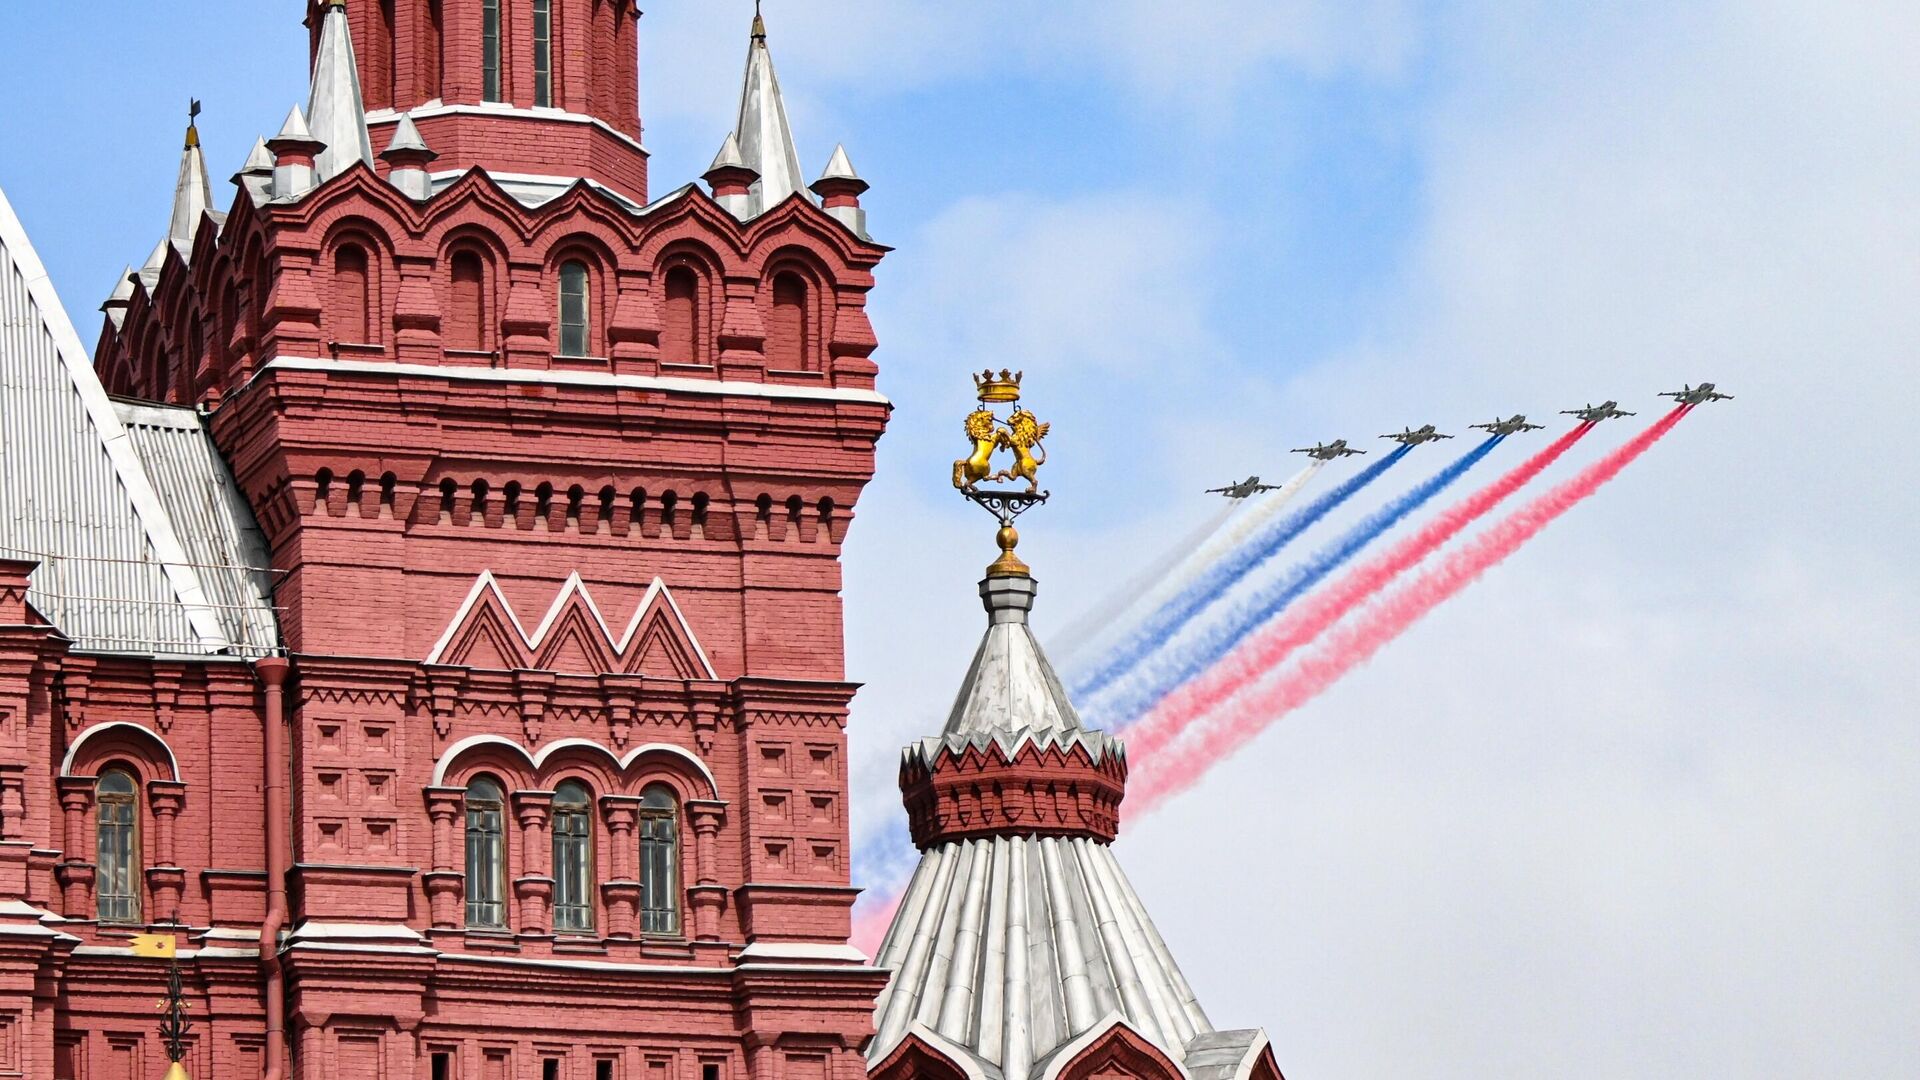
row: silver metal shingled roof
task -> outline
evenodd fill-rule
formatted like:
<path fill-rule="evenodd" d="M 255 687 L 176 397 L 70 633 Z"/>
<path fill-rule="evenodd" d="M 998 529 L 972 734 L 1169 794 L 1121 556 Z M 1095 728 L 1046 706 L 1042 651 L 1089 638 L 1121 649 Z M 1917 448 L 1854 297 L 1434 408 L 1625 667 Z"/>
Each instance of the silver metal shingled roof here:
<path fill-rule="evenodd" d="M 875 1010 L 877 1033 L 867 1057 L 877 1063 L 916 1030 L 944 1049 L 971 1055 L 982 1076 L 1026 1080 L 1047 1076 L 1074 1041 L 1117 1019 L 1183 1064 L 1191 1047 L 1222 1051 L 1201 1040 L 1214 1030 L 1109 847 L 1091 838 L 1004 836 L 940 844 L 925 850 L 875 962 L 894 973 Z M 1084 745 L 1096 755 L 1123 752 L 1118 739 L 1085 728 L 1027 621 L 1037 587 L 1029 577 L 989 578 L 980 587 L 990 623 L 942 735 L 907 748 L 930 764 L 939 754 L 996 741 L 1011 752 L 1024 743 Z"/>
<path fill-rule="evenodd" d="M 223 546 L 219 528 L 184 543 L 181 535 L 204 525 L 184 515 L 178 528 L 171 509 L 192 503 L 208 476 L 186 468 L 194 452 L 168 451 L 182 468 L 176 482 L 156 483 L 143 457 L 142 436 L 128 429 L 96 376 L 45 271 L 4 194 L 0 191 L 0 555 L 39 561 L 28 599 L 82 650 L 185 656 L 245 652 L 250 644 L 271 648 L 274 637 L 256 632 L 271 626 L 271 610 L 233 583 L 229 594 L 241 597 L 235 624 L 255 628 L 248 637 L 231 638 L 224 622 L 226 586 L 213 584 L 221 567 L 204 562 Z M 223 526 L 232 536 L 252 523 L 239 518 Z"/>
<path fill-rule="evenodd" d="M 876 1006 L 877 1035 L 868 1060 L 882 1060 L 919 1022 L 1012 1079 L 1025 1080 L 1056 1050 L 1117 1012 L 1131 1028 L 1181 1062 L 1191 1040 L 1214 1030 L 1108 846 L 1088 839 L 999 837 L 939 845 L 924 854 L 875 963 L 895 974 Z"/>

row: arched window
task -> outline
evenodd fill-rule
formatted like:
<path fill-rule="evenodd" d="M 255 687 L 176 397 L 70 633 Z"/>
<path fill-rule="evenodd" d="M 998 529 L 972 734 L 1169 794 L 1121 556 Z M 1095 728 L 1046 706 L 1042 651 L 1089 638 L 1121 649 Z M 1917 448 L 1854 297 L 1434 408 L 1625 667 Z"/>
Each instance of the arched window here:
<path fill-rule="evenodd" d="M 699 363 L 699 343 L 701 331 L 699 304 L 700 282 L 695 271 L 684 265 L 668 270 L 665 281 L 665 306 L 661 344 L 661 359 L 667 363 Z"/>
<path fill-rule="evenodd" d="M 501 0 L 482 0 L 483 100 L 489 102 L 502 101 L 501 54 L 502 31 Z"/>
<path fill-rule="evenodd" d="M 358 245 L 348 244 L 339 248 L 335 256 L 335 284 L 338 313 L 336 340 L 348 343 L 365 343 L 371 340 L 369 259 L 366 250 Z"/>
<path fill-rule="evenodd" d="M 101 922 L 138 923 L 141 916 L 141 879 L 143 872 L 137 811 L 138 785 L 127 771 L 115 767 L 101 774 L 96 785 L 97 846 L 97 912 Z"/>
<path fill-rule="evenodd" d="M 500 785 L 490 777 L 480 777 L 470 782 L 466 795 L 466 922 L 469 927 L 498 929 L 506 926 L 505 889 L 504 803 Z"/>
<path fill-rule="evenodd" d="M 589 356 L 590 324 L 590 297 L 589 274 L 586 264 L 578 260 L 570 260 L 560 266 L 560 296 L 559 313 L 560 323 L 559 354 L 565 356 Z"/>
<path fill-rule="evenodd" d="M 773 284 L 773 310 L 766 343 L 768 367 L 780 370 L 804 370 L 807 366 L 807 287 L 799 274 L 790 271 L 777 274 Z"/>
<path fill-rule="evenodd" d="M 449 348 L 478 351 L 487 349 L 486 312 L 484 285 L 484 265 L 479 255 L 469 250 L 454 254 L 451 264 L 452 300 L 446 323 L 446 343 Z"/>
<path fill-rule="evenodd" d="M 557 788 L 552 805 L 553 874 L 554 878 L 554 930 L 559 931 L 590 931 L 594 926 L 591 798 L 588 789 L 577 781 L 567 781 Z"/>
<path fill-rule="evenodd" d="M 551 0 L 532 0 L 534 99 L 534 104 L 540 108 L 552 105 L 552 47 Z"/>
<path fill-rule="evenodd" d="M 650 934 L 677 934 L 680 926 L 679 850 L 676 800 L 674 791 L 665 785 L 653 785 L 643 793 L 640 814 L 640 863 L 642 932 Z"/>

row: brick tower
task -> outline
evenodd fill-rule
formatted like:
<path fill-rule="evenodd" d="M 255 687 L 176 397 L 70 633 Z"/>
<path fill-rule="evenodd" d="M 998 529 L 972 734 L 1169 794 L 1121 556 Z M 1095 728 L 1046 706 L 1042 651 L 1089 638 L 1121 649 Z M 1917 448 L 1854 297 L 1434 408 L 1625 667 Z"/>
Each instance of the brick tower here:
<path fill-rule="evenodd" d="M 0 525 L 0 644 L 18 711 L 27 718 L 26 768 L 0 773 L 0 896 L 36 935 L 17 1009 L 0 996 L 0 1073 L 105 1080 L 157 1067 L 149 987 L 125 937 L 158 924 L 178 936 L 199 1028 L 188 1064 L 193 1077 L 846 1080 L 859 1074 L 883 975 L 847 945 L 851 901 L 839 553 L 890 411 L 877 391 L 865 299 L 884 249 L 867 238 L 860 179 L 841 150 L 810 190 L 803 185 L 762 22 L 754 20 L 739 118 L 705 180 L 651 203 L 638 106 L 636 10 L 631 0 L 330 0 L 309 6 L 312 95 L 246 160 L 222 215 L 190 128 L 168 238 L 114 292 L 90 373 L 48 290 L 30 293 L 45 329 L 36 402 L 82 441 L 61 453 L 95 463 L 93 480 L 50 463 L 36 482 L 97 502 L 106 524 L 89 530 L 23 513 Z M 100 535 L 124 536 L 122 549 L 79 550 Z"/>

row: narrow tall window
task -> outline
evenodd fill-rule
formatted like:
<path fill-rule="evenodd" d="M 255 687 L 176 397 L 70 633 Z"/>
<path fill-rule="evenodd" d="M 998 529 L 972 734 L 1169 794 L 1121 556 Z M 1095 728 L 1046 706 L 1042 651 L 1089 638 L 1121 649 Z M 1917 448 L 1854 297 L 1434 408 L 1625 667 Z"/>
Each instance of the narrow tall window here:
<path fill-rule="evenodd" d="M 551 0 L 532 0 L 534 87 L 535 105 L 541 107 L 551 106 Z"/>
<path fill-rule="evenodd" d="M 100 922 L 135 923 L 140 921 L 140 879 L 143 871 L 137 820 L 137 783 L 127 771 L 115 768 L 101 774 L 96 786 L 97 846 L 97 911 Z"/>
<path fill-rule="evenodd" d="M 564 356 L 589 356 L 590 319 L 589 314 L 590 302 L 588 269 L 582 261 L 570 260 L 560 267 L 560 326 L 559 353 Z"/>
<path fill-rule="evenodd" d="M 470 783 L 466 795 L 466 922 L 469 927 L 498 929 L 505 927 L 504 878 L 503 796 L 500 786 L 492 778 L 482 777 Z"/>
<path fill-rule="evenodd" d="M 498 102 L 502 100 L 501 85 L 501 0 L 482 0 L 483 95 L 483 101 Z"/>
<path fill-rule="evenodd" d="M 446 342 L 451 348 L 475 351 L 486 349 L 486 310 L 484 288 L 484 266 L 480 257 L 470 250 L 454 254 L 451 265 L 452 285 L 452 303 L 446 328 Z"/>
<path fill-rule="evenodd" d="M 700 333 L 699 280 L 695 272 L 688 267 L 680 266 L 668 271 L 665 281 L 665 308 L 660 358 L 666 362 L 689 364 L 699 362 L 698 344 Z"/>
<path fill-rule="evenodd" d="M 773 286 L 773 308 L 766 346 L 769 367 L 780 370 L 802 370 L 806 368 L 807 324 L 807 291 L 805 283 L 798 274 L 787 272 L 776 276 Z"/>
<path fill-rule="evenodd" d="M 552 805 L 553 872 L 554 878 L 554 930 L 559 931 L 589 931 L 594 926 L 592 848 L 591 799 L 587 787 L 569 780 L 558 787 Z"/>
<path fill-rule="evenodd" d="M 349 343 L 364 343 L 370 340 L 369 302 L 370 298 L 369 263 L 366 250 L 356 245 L 345 245 L 337 251 L 335 259 L 335 282 L 339 318 L 336 340 Z"/>
<path fill-rule="evenodd" d="M 640 816 L 640 860 L 642 892 L 642 932 L 652 934 L 673 934 L 679 931 L 679 849 L 675 793 L 665 785 L 654 785 L 643 792 Z"/>

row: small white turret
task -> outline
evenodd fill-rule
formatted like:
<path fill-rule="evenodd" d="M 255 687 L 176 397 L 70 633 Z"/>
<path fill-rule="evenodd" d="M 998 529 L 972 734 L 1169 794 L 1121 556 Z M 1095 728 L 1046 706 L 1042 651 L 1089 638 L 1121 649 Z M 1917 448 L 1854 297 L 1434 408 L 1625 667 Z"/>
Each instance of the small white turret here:
<path fill-rule="evenodd" d="M 274 159 L 272 194 L 275 199 L 293 199 L 303 195 L 317 185 L 316 161 L 326 145 L 314 136 L 301 109 L 296 105 L 288 115 L 280 132 L 266 144 Z"/>
<path fill-rule="evenodd" d="M 860 198 L 871 186 L 857 174 L 843 146 L 838 145 L 822 176 L 811 187 L 820 198 L 825 212 L 840 222 L 861 239 L 870 240 L 867 224 L 867 214 L 860 204 Z"/>
<path fill-rule="evenodd" d="M 389 165 L 388 181 L 411 199 L 425 201 L 432 196 L 432 182 L 427 167 L 438 156 L 425 142 L 411 116 L 409 112 L 402 115 L 396 127 L 390 144 L 380 157 Z"/>
<path fill-rule="evenodd" d="M 710 186 L 716 202 L 735 217 L 744 221 L 752 216 L 752 187 L 759 178 L 757 171 L 744 162 L 738 138 L 730 132 L 710 168 L 703 176 Z"/>

